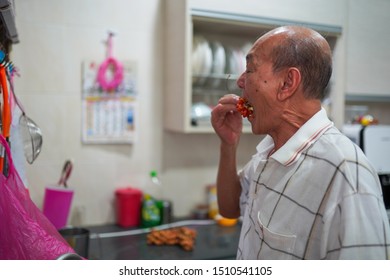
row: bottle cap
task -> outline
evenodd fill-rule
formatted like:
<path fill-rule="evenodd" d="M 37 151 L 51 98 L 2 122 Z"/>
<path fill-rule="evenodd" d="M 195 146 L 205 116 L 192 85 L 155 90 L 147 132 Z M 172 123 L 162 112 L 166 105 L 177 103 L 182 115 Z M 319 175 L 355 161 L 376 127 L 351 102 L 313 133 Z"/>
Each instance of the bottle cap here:
<path fill-rule="evenodd" d="M 157 177 L 157 171 L 155 170 L 153 170 L 150 172 L 150 176 L 153 177 Z"/>

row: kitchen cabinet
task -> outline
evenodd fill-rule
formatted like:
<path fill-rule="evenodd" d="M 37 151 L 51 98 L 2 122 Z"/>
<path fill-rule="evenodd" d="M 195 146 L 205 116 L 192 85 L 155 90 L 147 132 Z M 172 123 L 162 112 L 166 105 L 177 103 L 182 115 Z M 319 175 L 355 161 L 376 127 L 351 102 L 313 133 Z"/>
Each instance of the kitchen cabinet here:
<path fill-rule="evenodd" d="M 170 0 L 166 3 L 166 34 L 165 77 L 164 110 L 165 114 L 164 125 L 165 129 L 172 131 L 186 133 L 209 133 L 213 132 L 210 122 L 209 114 L 212 107 L 217 104 L 219 98 L 228 92 L 240 94 L 234 82 L 245 69 L 245 56 L 250 47 L 259 36 L 278 26 L 296 24 L 304 25 L 312 28 L 325 35 L 333 48 L 342 30 L 340 26 L 283 20 L 254 15 L 250 13 L 236 13 L 229 11 L 210 10 L 191 6 L 188 1 L 178 0 Z M 251 131 L 249 122 L 244 119 L 244 132 Z M 218 60 L 220 53 L 223 58 Z"/>
<path fill-rule="evenodd" d="M 390 69 L 390 55 L 389 48 L 390 40 L 388 28 L 390 24 L 390 18 L 389 14 L 390 8 L 390 1 L 386 0 L 375 0 L 371 1 L 359 0 L 349 1 L 349 7 L 348 28 L 346 44 L 346 65 L 347 69 L 346 78 L 346 101 L 385 101 L 390 102 L 390 81 L 389 77 Z"/>

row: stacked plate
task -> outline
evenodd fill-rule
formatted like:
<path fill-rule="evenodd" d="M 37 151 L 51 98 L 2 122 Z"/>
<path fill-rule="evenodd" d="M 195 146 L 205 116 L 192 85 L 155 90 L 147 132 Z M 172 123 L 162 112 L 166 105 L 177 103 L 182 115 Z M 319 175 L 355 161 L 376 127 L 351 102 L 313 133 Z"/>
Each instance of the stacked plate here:
<path fill-rule="evenodd" d="M 209 85 L 213 88 L 217 88 L 220 84 L 221 80 L 221 77 L 225 74 L 226 62 L 226 54 L 225 49 L 221 43 L 217 41 L 212 41 L 211 44 L 212 51 L 213 57 L 213 62 L 211 72 L 211 76 L 214 78 L 209 81 Z"/>
<path fill-rule="evenodd" d="M 209 41 L 204 37 L 200 35 L 195 35 L 193 39 L 192 64 L 192 68 L 193 78 L 192 82 L 194 86 L 205 86 L 213 88 L 218 88 L 225 75 L 230 74 L 233 76 L 239 75 L 245 71 L 246 65 L 246 56 L 252 45 L 251 43 L 246 43 L 240 48 L 228 46 L 223 46 L 219 41 Z"/>
<path fill-rule="evenodd" d="M 212 51 L 208 42 L 203 36 L 194 36 L 193 43 L 192 60 L 192 64 L 193 84 L 202 85 L 211 72 L 212 64 L 213 60 L 213 56 Z"/>

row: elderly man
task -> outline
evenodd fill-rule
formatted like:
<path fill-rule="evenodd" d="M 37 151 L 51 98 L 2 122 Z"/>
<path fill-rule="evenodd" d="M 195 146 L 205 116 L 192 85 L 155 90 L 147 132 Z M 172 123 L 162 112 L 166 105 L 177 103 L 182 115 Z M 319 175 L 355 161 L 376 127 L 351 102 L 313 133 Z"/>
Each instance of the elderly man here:
<path fill-rule="evenodd" d="M 236 171 L 236 153 L 242 129 L 242 118 L 237 108 L 239 97 L 229 94 L 221 98 L 218 105 L 213 109 L 211 120 L 214 128 L 221 141 L 219 167 L 217 177 L 217 190 L 220 215 L 232 218 L 244 216 L 237 255 L 237 259 L 390 259 L 390 231 L 378 176 L 361 150 L 338 130 L 328 118 L 326 112 L 320 105 L 332 72 L 332 54 L 328 43 L 319 33 L 307 28 L 295 26 L 287 26 L 274 29 L 258 39 L 248 53 L 246 69 L 237 82 L 246 101 L 248 116 L 254 135 L 266 135 L 257 147 L 257 152 L 242 170 Z"/>

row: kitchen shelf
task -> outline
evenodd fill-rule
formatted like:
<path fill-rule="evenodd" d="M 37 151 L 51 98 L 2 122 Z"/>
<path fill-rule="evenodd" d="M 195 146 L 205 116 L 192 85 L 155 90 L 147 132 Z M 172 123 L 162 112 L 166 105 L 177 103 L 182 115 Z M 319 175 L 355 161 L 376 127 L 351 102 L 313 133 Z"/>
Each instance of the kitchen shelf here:
<path fill-rule="evenodd" d="M 253 31 L 258 32 L 260 26 L 267 30 L 271 29 L 277 26 L 290 25 L 302 25 L 309 26 L 313 29 L 321 33 L 327 34 L 329 36 L 339 36 L 343 30 L 340 26 L 332 25 L 325 25 L 313 23 L 301 22 L 258 16 L 245 15 L 232 13 L 214 11 L 210 11 L 202 9 L 191 9 L 191 14 L 194 20 L 198 19 L 204 22 L 206 21 L 213 22 L 225 22 L 234 23 L 238 26 L 245 26 L 247 31 L 249 26 L 251 26 L 256 30 Z M 238 31 L 243 32 L 242 28 L 239 28 Z M 229 34 L 231 31 L 229 29 Z"/>
<path fill-rule="evenodd" d="M 165 72 L 164 126 L 166 130 L 184 133 L 214 133 L 210 122 L 202 122 L 202 125 L 196 125 L 191 115 L 193 105 L 199 103 L 205 104 L 211 108 L 216 105 L 220 97 L 228 93 L 240 94 L 235 84 L 238 77 L 245 69 L 245 56 L 248 49 L 261 35 L 278 26 L 285 25 L 303 25 L 314 29 L 321 33 L 325 34 L 331 46 L 334 47 L 338 36 L 342 30 L 340 26 L 322 25 L 313 23 L 299 22 L 250 15 L 194 8 L 190 6 L 187 0 L 166 0 L 166 47 L 165 64 L 167 68 Z M 199 72 L 193 72 L 193 54 L 194 38 L 201 38 L 211 42 L 221 43 L 226 54 L 234 52 L 240 62 L 235 69 L 231 67 L 225 67 L 224 73 L 216 75 L 211 71 L 211 75 L 207 70 L 205 75 L 199 75 Z M 247 133 L 251 131 L 249 123 L 245 118 L 243 132 Z M 193 82 L 201 79 L 201 83 Z M 210 87 L 214 83 L 219 86 Z M 230 63 L 228 58 L 226 64 Z"/>
<path fill-rule="evenodd" d="M 390 92 L 389 95 L 385 95 L 365 94 L 359 94 L 347 93 L 345 96 L 345 101 L 348 102 L 367 102 L 386 103 L 390 103 Z"/>

